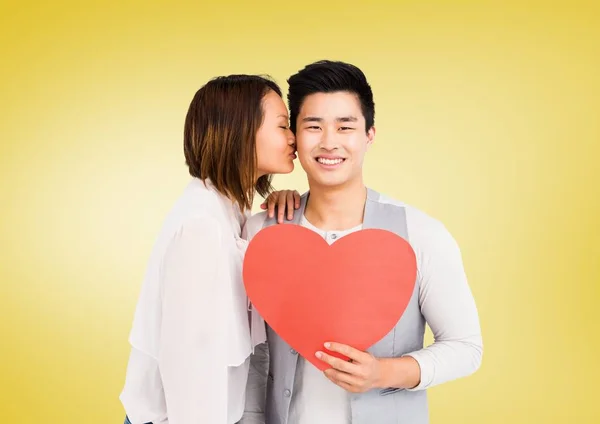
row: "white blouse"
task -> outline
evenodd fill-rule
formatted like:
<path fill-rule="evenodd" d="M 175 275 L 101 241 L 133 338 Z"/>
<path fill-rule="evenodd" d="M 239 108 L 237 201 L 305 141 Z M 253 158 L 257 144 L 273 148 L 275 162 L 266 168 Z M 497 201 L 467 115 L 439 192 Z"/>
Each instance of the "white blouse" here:
<path fill-rule="evenodd" d="M 240 420 L 243 413 L 250 355 L 256 346 L 266 340 L 264 321 L 255 312 L 249 313 L 248 302 L 242 280 L 242 264 L 247 242 L 240 238 L 241 230 L 248 216 L 241 213 L 239 208 L 216 190 L 208 179 L 205 185 L 201 180 L 193 178 L 166 218 L 150 257 L 134 317 L 130 338 L 131 350 L 124 387 L 120 399 L 132 424 L 152 423 L 157 424 L 233 424 Z"/>

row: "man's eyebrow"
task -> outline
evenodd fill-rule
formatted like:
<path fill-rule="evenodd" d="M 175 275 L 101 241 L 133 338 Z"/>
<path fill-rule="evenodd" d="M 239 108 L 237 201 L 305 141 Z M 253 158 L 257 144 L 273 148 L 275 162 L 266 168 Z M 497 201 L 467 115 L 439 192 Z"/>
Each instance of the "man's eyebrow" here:
<path fill-rule="evenodd" d="M 345 117 L 340 117 L 336 118 L 336 121 L 339 122 L 357 122 L 358 120 L 359 119 L 353 116 L 343 116 Z"/>
<path fill-rule="evenodd" d="M 338 122 L 357 122 L 358 120 L 359 119 L 353 116 L 343 116 L 341 117 L 337 117 L 335 120 Z M 313 116 L 309 116 L 302 119 L 302 122 L 322 122 L 324 118 Z"/>

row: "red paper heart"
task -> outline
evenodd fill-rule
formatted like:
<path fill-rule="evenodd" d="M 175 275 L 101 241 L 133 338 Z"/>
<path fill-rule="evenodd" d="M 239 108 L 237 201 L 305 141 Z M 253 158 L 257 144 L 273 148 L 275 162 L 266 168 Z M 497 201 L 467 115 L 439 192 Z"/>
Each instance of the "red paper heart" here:
<path fill-rule="evenodd" d="M 244 259 L 243 276 L 248 296 L 255 308 L 276 333 L 301 355 L 322 371 L 330 367 L 315 357 L 317 350 L 326 351 L 323 345 L 327 341 L 342 343 L 364 351 L 384 337 L 399 321 L 413 293 L 416 277 L 416 256 L 409 243 L 394 233 L 377 229 L 366 229 L 349 234 L 330 245 L 316 233 L 299 225 L 283 224 L 268 227 L 259 232 L 249 243 Z M 328 353 L 343 358 L 342 354 Z"/>

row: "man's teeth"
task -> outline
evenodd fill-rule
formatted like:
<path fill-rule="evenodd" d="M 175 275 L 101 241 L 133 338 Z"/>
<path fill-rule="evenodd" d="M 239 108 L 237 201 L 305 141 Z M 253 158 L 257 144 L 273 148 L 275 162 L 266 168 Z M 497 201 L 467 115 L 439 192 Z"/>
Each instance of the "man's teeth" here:
<path fill-rule="evenodd" d="M 319 158 L 316 160 L 320 163 L 327 165 L 333 165 L 341 163 L 344 160 L 341 158 L 335 159 L 331 159 Z"/>

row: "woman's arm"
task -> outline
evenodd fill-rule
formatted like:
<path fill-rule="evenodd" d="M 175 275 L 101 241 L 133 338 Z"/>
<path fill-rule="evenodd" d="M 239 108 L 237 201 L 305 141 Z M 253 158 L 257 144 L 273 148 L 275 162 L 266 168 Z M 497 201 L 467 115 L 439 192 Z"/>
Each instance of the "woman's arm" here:
<path fill-rule="evenodd" d="M 162 316 L 160 342 L 159 364 L 166 400 L 169 424 L 202 424 L 206 423 L 227 424 L 228 405 L 227 386 L 228 373 L 226 349 L 225 312 L 222 306 L 227 283 L 219 272 L 219 255 L 223 255 L 219 225 L 213 218 L 197 217 L 185 223 L 175 235 L 169 246 L 162 265 Z"/>

